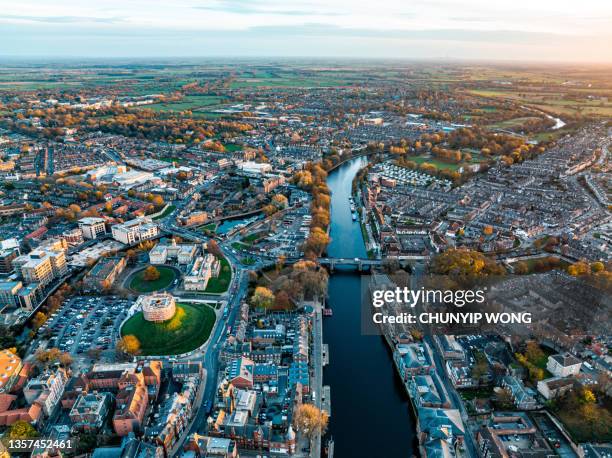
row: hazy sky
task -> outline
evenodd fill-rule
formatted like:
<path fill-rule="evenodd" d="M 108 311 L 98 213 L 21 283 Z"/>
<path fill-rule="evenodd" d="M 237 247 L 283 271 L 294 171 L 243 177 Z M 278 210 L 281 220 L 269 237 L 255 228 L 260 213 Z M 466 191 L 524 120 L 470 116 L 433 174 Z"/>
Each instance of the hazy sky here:
<path fill-rule="evenodd" d="M 0 56 L 121 57 L 186 56 L 213 56 L 218 57 L 269 56 L 496 59 L 558 61 L 612 62 L 612 0 L 251 0 L 38 0 L 0 0 Z"/>

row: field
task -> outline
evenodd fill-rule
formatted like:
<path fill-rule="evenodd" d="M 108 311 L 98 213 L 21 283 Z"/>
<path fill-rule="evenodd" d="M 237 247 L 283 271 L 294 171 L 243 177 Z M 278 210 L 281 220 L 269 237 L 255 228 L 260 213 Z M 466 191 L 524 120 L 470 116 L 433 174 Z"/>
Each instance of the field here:
<path fill-rule="evenodd" d="M 129 288 L 137 292 L 144 293 L 148 293 L 161 290 L 169 287 L 176 278 L 176 274 L 174 270 L 168 267 L 161 266 L 157 266 L 160 276 L 157 280 L 149 281 L 145 280 L 144 277 L 145 269 L 141 270 L 132 276 L 129 284 Z"/>
<path fill-rule="evenodd" d="M 440 170 L 446 169 L 454 171 L 465 165 L 474 164 L 479 162 L 483 159 L 479 152 L 471 151 L 464 151 L 465 152 L 469 152 L 472 156 L 472 160 L 468 163 L 464 163 L 464 162 L 456 164 L 456 163 L 445 162 L 435 158 L 429 156 L 429 154 L 421 154 L 417 156 L 406 156 L 406 160 L 412 161 L 420 165 L 421 164 L 426 162 L 434 165 Z"/>
<path fill-rule="evenodd" d="M 208 338 L 212 330 L 215 320 L 215 313 L 208 305 L 194 305 L 181 303 L 177 305 L 177 312 L 173 318 L 163 323 L 155 323 L 144 320 L 142 312 L 138 312 L 125 323 L 121 331 L 122 335 L 133 335 L 137 337 L 141 344 L 142 355 L 167 355 L 182 354 L 200 347 Z"/>
<path fill-rule="evenodd" d="M 599 90 L 594 89 L 589 91 L 578 89 L 567 89 L 556 87 L 524 86 L 518 85 L 508 89 L 494 88 L 488 88 L 469 90 L 469 94 L 487 98 L 511 100 L 524 105 L 561 116 L 577 114 L 604 117 L 612 117 L 612 104 L 610 100 L 612 96 L 612 90 L 606 88 Z"/>
<path fill-rule="evenodd" d="M 139 106 L 140 109 L 149 109 L 160 112 L 172 111 L 177 112 L 192 110 L 194 111 L 199 109 L 218 105 L 224 102 L 224 98 L 219 96 L 199 95 L 188 95 L 179 101 L 173 102 L 152 104 Z"/>
<path fill-rule="evenodd" d="M 225 258 L 220 258 L 221 267 L 220 272 L 218 277 L 214 277 L 210 278 L 205 291 L 207 293 L 220 294 L 226 292 L 230 284 L 232 275 L 230 266 L 228 262 Z"/>

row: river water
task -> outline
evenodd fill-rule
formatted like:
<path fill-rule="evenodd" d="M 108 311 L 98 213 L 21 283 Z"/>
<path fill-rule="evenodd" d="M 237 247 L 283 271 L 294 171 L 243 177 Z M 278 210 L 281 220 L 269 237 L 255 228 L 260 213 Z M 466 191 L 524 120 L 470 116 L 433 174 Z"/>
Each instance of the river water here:
<path fill-rule="evenodd" d="M 337 270 L 330 276 L 328 305 L 333 309 L 333 317 L 324 319 L 324 342 L 329 344 L 330 364 L 324 370 L 324 384 L 331 386 L 331 417 L 328 432 L 333 438 L 335 443 L 334 458 L 347 458 L 410 457 L 416 453 L 415 440 L 415 422 L 411 414 L 409 402 L 393 364 L 391 352 L 382 337 L 361 335 L 360 306 L 361 276 L 354 272 Z M 329 174 L 328 184 L 332 192 L 331 227 L 331 242 L 328 248 L 328 256 L 350 258 L 367 256 L 359 224 L 352 221 L 349 200 L 353 177 L 368 160 L 364 158 L 356 158 Z"/>

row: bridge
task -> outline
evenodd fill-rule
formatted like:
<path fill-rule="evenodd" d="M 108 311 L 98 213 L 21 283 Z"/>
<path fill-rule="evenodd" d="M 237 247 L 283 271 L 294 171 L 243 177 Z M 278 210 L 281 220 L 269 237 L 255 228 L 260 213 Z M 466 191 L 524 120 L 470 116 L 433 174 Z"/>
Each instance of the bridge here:
<path fill-rule="evenodd" d="M 385 260 L 380 259 L 358 258 L 340 258 L 327 257 L 323 258 L 317 258 L 320 265 L 328 267 L 332 271 L 337 267 L 355 267 L 360 271 L 384 265 Z M 405 267 L 409 266 L 415 262 L 427 259 L 427 256 L 417 255 L 412 256 L 407 256 L 400 258 L 387 258 L 390 259 L 396 259 L 401 267 Z"/>

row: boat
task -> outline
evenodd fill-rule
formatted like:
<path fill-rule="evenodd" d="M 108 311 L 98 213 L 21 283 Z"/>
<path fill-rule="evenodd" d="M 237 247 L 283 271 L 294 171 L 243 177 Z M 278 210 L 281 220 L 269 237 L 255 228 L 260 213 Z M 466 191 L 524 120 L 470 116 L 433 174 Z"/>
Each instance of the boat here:
<path fill-rule="evenodd" d="M 352 220 L 355 221 L 357 220 L 357 215 L 356 213 L 352 213 Z"/>
<path fill-rule="evenodd" d="M 352 203 L 350 207 L 351 211 L 351 212 L 355 212 L 356 208 L 355 210 L 355 205 L 353 204 Z"/>
<path fill-rule="evenodd" d="M 323 316 L 327 317 L 329 316 L 333 316 L 333 310 L 330 308 L 323 308 Z"/>
<path fill-rule="evenodd" d="M 327 442 L 324 448 L 324 450 L 326 458 L 333 458 L 334 452 L 334 439 L 330 438 Z"/>

